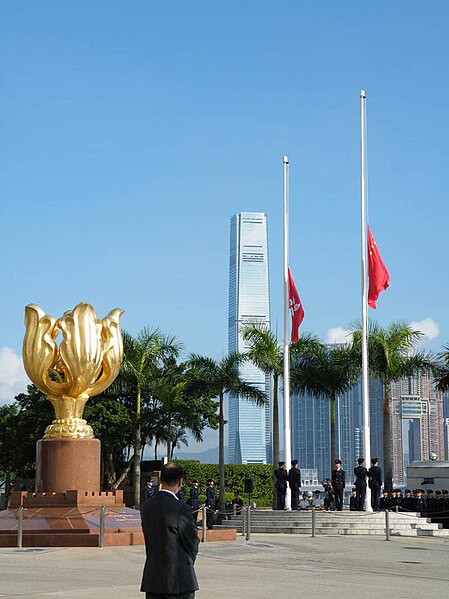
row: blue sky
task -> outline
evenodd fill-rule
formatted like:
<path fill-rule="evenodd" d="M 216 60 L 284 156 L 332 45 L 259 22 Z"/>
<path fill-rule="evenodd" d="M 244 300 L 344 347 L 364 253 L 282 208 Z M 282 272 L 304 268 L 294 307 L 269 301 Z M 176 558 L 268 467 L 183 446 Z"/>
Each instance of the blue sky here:
<path fill-rule="evenodd" d="M 384 325 L 399 317 L 409 322 L 428 320 L 428 347 L 437 350 L 449 341 L 447 254 L 448 195 L 447 191 L 449 78 L 447 65 L 449 5 L 445 1 L 309 2 L 299 1 L 157 2 L 55 1 L 38 2 L 4 0 L 0 7 L 1 94 L 0 189 L 1 193 L 0 394 L 2 401 L 20 385 L 19 361 L 25 304 L 34 302 L 56 316 L 84 299 L 92 303 L 101 317 L 116 305 L 126 310 L 122 325 L 133 334 L 148 323 L 179 337 L 188 350 L 219 357 L 226 351 L 229 229 L 230 216 L 237 211 L 263 211 L 268 213 L 273 326 L 281 316 L 282 286 L 282 154 L 288 154 L 291 166 L 291 268 L 307 314 L 302 328 L 324 337 L 330 328 L 346 327 L 359 316 L 359 89 L 367 89 L 368 123 L 369 212 L 372 230 L 391 275 L 391 288 L 381 295 L 375 317 Z"/>

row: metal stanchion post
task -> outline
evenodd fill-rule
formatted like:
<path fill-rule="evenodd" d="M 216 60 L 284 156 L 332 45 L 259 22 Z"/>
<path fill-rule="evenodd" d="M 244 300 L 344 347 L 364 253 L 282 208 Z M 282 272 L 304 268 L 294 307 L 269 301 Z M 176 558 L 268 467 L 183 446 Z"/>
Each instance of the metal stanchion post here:
<path fill-rule="evenodd" d="M 100 520 L 99 541 L 99 547 L 104 547 L 105 526 L 105 506 L 101 506 L 100 509 Z"/>
<path fill-rule="evenodd" d="M 241 516 L 242 514 L 242 536 L 245 536 L 246 534 L 246 525 L 245 527 L 246 521 L 246 516 L 245 516 L 247 507 L 246 509 L 244 506 L 242 509 Z"/>
<path fill-rule="evenodd" d="M 24 509 L 21 505 L 18 509 L 18 529 L 17 546 L 18 548 L 22 548 L 23 544 L 23 513 Z"/>
<path fill-rule="evenodd" d="M 386 536 L 386 541 L 389 541 L 390 539 L 390 530 L 389 515 L 389 511 L 387 508 L 385 511 L 385 518 Z"/>
<path fill-rule="evenodd" d="M 250 517 L 251 511 L 251 507 L 252 506 L 248 505 L 247 516 L 247 530 L 246 539 L 247 541 L 250 540 L 251 536 L 251 515 Z"/>
<path fill-rule="evenodd" d="M 237 505 L 235 502 L 233 505 L 233 515 L 235 516 L 237 512 Z"/>
<path fill-rule="evenodd" d="M 207 525 L 206 527 L 207 522 L 206 519 L 207 507 L 205 506 L 203 506 L 202 511 L 202 542 L 206 542 L 207 530 Z"/>
<path fill-rule="evenodd" d="M 316 514 L 315 512 L 315 508 L 316 507 L 312 506 L 312 538 L 316 537 L 315 536 L 315 518 Z"/>

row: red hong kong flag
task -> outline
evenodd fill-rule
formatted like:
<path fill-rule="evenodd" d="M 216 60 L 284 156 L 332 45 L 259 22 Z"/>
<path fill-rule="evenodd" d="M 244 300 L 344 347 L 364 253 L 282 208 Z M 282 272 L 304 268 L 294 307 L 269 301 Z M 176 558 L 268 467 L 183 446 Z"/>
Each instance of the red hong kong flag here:
<path fill-rule="evenodd" d="M 368 227 L 368 262 L 369 284 L 368 303 L 371 308 L 376 309 L 376 303 L 380 293 L 388 288 L 390 280 L 390 275 L 383 261 L 369 226 Z"/>
<path fill-rule="evenodd" d="M 288 270 L 288 276 L 289 298 L 289 305 L 292 317 L 292 323 L 291 342 L 298 342 L 298 331 L 299 327 L 303 320 L 304 316 L 304 312 L 299 295 L 292 277 L 291 272 L 289 267 Z"/>

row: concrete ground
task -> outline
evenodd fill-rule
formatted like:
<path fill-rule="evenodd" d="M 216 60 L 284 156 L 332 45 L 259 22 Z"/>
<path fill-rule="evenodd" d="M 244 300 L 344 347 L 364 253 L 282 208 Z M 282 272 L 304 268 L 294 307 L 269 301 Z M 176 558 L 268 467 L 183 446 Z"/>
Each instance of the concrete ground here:
<path fill-rule="evenodd" d="M 253 535 L 251 541 L 245 542 L 240 535 L 236 543 L 213 543 L 201 545 L 196 568 L 201 589 L 196 594 L 197 599 L 215 599 L 242 598 L 257 599 L 312 596 L 325 597 L 331 596 L 348 597 L 359 594 L 365 598 L 386 597 L 404 598 L 425 596 L 434 598 L 448 598 L 449 568 L 449 540 L 436 538 L 393 538 L 388 542 L 379 537 L 363 537 L 345 536 L 312 538 L 294 535 Z M 109 547 L 111 548 L 0 549 L 0 597 L 88 599 L 143 599 L 139 587 L 144 559 L 144 547 Z"/>

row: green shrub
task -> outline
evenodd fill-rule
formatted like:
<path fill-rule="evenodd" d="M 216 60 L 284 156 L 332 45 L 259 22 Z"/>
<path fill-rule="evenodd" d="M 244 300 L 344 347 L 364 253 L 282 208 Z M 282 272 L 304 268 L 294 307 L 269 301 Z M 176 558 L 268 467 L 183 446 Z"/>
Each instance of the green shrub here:
<path fill-rule="evenodd" d="M 238 491 L 246 503 L 248 497 L 244 492 L 245 479 L 252 478 L 254 482 L 254 491 L 250 499 L 255 502 L 258 507 L 271 507 L 273 499 L 273 469 L 271 465 L 255 464 L 225 464 L 225 485 L 226 501 L 230 502 L 234 496 L 234 492 Z M 184 469 L 186 474 L 184 487 L 185 499 L 188 500 L 190 485 L 191 480 L 198 480 L 200 492 L 200 501 L 204 501 L 207 484 L 207 479 L 213 479 L 217 487 L 217 499 L 218 494 L 219 468 L 217 464 L 204 464 L 190 460 L 176 460 Z"/>

